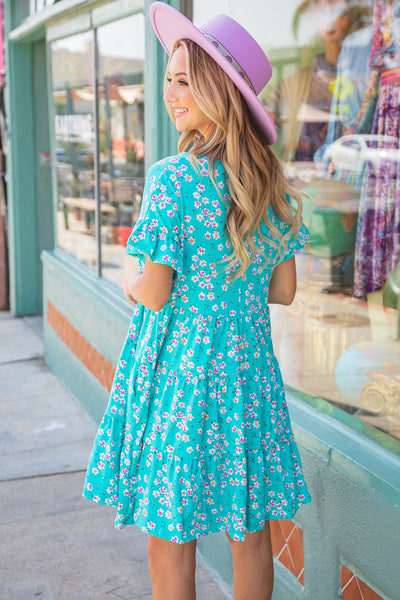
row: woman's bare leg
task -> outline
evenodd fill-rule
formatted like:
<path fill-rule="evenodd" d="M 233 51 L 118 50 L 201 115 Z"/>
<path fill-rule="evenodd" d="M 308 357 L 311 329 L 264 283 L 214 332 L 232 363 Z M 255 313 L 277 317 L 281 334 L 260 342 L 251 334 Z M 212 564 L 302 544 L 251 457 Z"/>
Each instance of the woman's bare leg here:
<path fill-rule="evenodd" d="M 148 547 L 149 565 L 153 591 L 153 600 L 195 600 L 196 596 L 195 585 L 196 549 L 196 540 L 182 544 L 178 544 L 159 538 L 149 535 Z"/>
<path fill-rule="evenodd" d="M 231 544 L 233 564 L 234 585 L 233 586 L 233 596 L 234 600 L 271 600 L 273 585 L 273 559 L 270 534 L 270 527 L 268 522 L 264 529 L 253 533 L 247 534 L 243 542 L 233 541 L 227 533 L 227 536 Z"/>

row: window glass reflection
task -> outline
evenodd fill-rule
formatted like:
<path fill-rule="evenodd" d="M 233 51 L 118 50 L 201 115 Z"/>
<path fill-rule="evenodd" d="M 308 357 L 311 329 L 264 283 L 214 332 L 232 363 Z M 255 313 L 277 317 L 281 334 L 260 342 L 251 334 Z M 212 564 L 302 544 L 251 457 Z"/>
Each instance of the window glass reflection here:
<path fill-rule="evenodd" d="M 105 276 L 122 285 L 124 256 L 127 239 L 139 215 L 144 179 L 144 20 L 143 13 L 112 23 L 98 29 L 100 122 L 101 203 L 102 209 L 102 272 Z"/>
<path fill-rule="evenodd" d="M 273 67 L 273 77 L 260 96 L 278 126 L 278 140 L 274 148 L 283 161 L 287 175 L 305 192 L 303 217 L 311 232 L 310 244 L 298 259 L 298 292 L 294 304 L 287 308 L 275 306 L 271 309 L 274 343 L 285 380 L 293 389 L 325 399 L 362 420 L 400 439 L 400 185 L 400 112 L 400 4 L 391 0 L 288 0 L 284 3 L 256 0 L 251 11 L 240 0 L 194 0 L 194 20 L 199 25 L 215 14 L 224 12 L 239 20 L 255 37 L 268 54 Z M 271 17 L 277 25 L 271 28 Z"/>
<path fill-rule="evenodd" d="M 51 55 L 53 111 L 54 117 L 54 133 L 55 163 L 57 186 L 57 245 L 72 253 L 80 260 L 95 269 L 97 255 L 94 231 L 95 200 L 92 183 L 94 176 L 94 132 L 93 99 L 93 76 L 91 66 L 92 49 L 91 32 L 77 35 L 52 43 L 50 47 Z"/>

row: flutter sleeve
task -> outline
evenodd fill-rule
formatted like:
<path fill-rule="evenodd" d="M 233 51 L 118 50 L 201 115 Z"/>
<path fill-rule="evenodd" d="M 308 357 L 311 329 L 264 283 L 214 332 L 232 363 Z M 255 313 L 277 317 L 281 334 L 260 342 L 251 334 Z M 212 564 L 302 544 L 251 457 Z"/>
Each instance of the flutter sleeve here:
<path fill-rule="evenodd" d="M 283 262 L 291 258 L 295 255 L 299 253 L 302 248 L 309 242 L 310 236 L 309 230 L 303 222 L 302 222 L 298 231 L 296 232 L 292 232 L 288 237 L 284 237 L 290 232 L 290 226 L 275 215 L 271 207 L 269 214 L 272 224 L 277 228 L 279 233 L 285 240 L 285 248 L 283 257 L 278 251 L 276 257 L 278 262 Z"/>
<path fill-rule="evenodd" d="M 289 236 L 286 241 L 287 245 L 287 248 L 282 260 L 285 261 L 289 259 L 300 252 L 300 251 L 308 242 L 310 238 L 310 234 L 308 229 L 303 222 L 297 234 L 293 234 Z M 288 225 L 284 224 L 284 235 L 289 229 Z"/>
<path fill-rule="evenodd" d="M 180 197 L 179 189 L 174 188 L 174 177 L 173 170 L 169 169 L 166 163 L 158 163 L 149 170 L 146 180 L 140 216 L 129 237 L 126 250 L 128 254 L 139 258 L 139 268 L 143 270 L 146 256 L 153 262 L 169 265 L 179 273 L 182 271 L 182 247 L 180 237 L 181 228 Z"/>

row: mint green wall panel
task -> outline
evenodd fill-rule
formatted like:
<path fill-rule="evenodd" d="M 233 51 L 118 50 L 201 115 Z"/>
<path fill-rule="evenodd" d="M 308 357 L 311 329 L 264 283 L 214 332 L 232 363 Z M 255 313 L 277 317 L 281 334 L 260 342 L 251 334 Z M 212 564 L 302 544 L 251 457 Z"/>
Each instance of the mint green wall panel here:
<path fill-rule="evenodd" d="M 38 312 L 42 312 L 42 289 L 43 285 L 42 270 L 40 255 L 43 250 L 49 250 L 54 248 L 55 241 L 54 220 L 54 205 L 52 191 L 52 178 L 50 158 L 50 113 L 51 109 L 48 94 L 48 75 L 46 41 L 43 39 L 33 44 L 33 63 L 34 67 L 33 88 L 33 111 L 34 121 L 33 125 L 35 145 L 35 159 L 36 187 L 35 192 L 37 209 L 36 214 L 37 247 L 36 253 L 38 288 Z"/>
<path fill-rule="evenodd" d="M 44 252 L 42 256 L 44 275 L 44 298 L 52 303 L 79 332 L 108 360 L 115 364 L 117 360 L 128 330 L 133 308 L 122 295 L 122 291 L 98 277 L 71 256 L 60 249 L 53 252 Z"/>
<path fill-rule="evenodd" d="M 108 392 L 70 350 L 47 322 L 47 301 L 51 302 L 55 307 L 80 334 L 101 354 L 115 366 L 127 333 L 133 308 L 122 296 L 122 292 L 98 278 L 88 269 L 82 266 L 71 256 L 59 249 L 53 252 L 42 252 L 44 282 L 44 337 L 46 362 L 57 376 L 74 395 L 95 422 L 99 421 L 108 399 Z"/>
<path fill-rule="evenodd" d="M 18 43 L 9 45 L 9 60 L 8 117 L 10 133 L 8 164 L 9 174 L 10 272 L 10 293 L 11 309 L 14 315 L 35 314 L 42 311 L 42 274 L 40 254 L 43 249 L 51 249 L 54 245 L 54 231 L 50 155 L 49 106 L 47 91 L 47 68 L 45 39 L 30 44 Z"/>
<path fill-rule="evenodd" d="M 10 300 L 11 310 L 14 315 L 33 314 L 39 312 L 39 280 L 38 276 L 36 206 L 35 147 L 34 146 L 32 65 L 32 45 L 20 43 L 16 44 L 10 43 L 8 48 L 7 75 L 9 81 L 7 88 L 8 100 L 7 104 L 9 131 L 8 169 L 9 173 L 9 205 L 8 212 L 9 216 L 10 254 Z"/>
<path fill-rule="evenodd" d="M 86 369 L 83 366 L 75 355 L 62 343 L 60 339 L 51 327 L 44 321 L 44 334 L 46 342 L 45 357 L 46 362 L 60 381 L 65 387 L 74 397 L 78 403 L 96 424 L 100 423 L 102 417 L 108 401 L 108 393 L 95 377 Z"/>

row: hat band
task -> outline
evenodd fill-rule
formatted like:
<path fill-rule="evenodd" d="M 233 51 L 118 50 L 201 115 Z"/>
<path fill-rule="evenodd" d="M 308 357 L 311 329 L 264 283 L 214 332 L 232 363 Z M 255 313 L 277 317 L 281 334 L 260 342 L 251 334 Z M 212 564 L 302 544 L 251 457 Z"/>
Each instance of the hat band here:
<path fill-rule="evenodd" d="M 214 37 L 203 30 L 199 29 L 202 34 L 218 49 L 221 53 L 232 65 L 238 73 L 244 80 L 249 86 L 256 95 L 255 89 L 249 78 L 245 72 L 237 61 L 225 47 Z"/>

